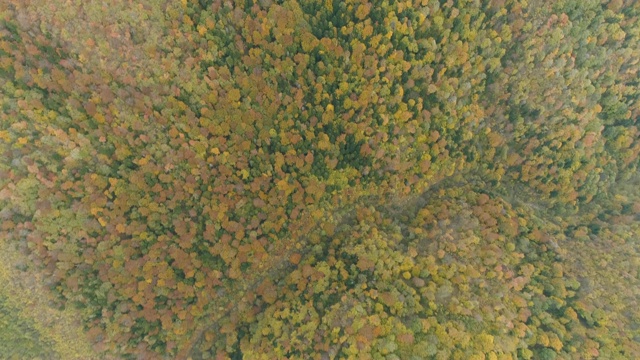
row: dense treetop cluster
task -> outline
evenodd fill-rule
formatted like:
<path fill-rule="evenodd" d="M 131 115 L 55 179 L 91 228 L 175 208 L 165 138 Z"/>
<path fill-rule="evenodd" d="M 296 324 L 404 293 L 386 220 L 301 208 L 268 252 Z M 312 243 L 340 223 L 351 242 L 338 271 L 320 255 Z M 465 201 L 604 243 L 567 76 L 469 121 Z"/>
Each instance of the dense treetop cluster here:
<path fill-rule="evenodd" d="M 631 0 L 420 0 L 406 1 L 184 0 L 180 1 L 8 0 L 0 6 L 0 241 L 11 241 L 29 260 L 28 271 L 43 271 L 61 306 L 74 307 L 80 313 L 96 353 L 105 358 L 298 359 L 640 359 L 640 175 L 640 4 Z"/>

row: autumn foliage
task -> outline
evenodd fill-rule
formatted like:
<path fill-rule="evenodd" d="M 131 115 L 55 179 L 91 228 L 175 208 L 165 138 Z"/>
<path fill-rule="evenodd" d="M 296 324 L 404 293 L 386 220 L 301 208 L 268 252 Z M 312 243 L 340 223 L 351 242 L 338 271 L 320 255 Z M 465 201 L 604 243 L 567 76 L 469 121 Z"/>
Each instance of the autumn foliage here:
<path fill-rule="evenodd" d="M 74 1 L 8 0 L 0 8 L 0 237 L 18 245 L 35 268 L 44 270 L 61 306 L 72 306 L 81 314 L 93 347 L 106 358 L 327 359 L 640 359 L 638 243 L 639 226 L 640 104 L 640 7 L 633 1 L 452 0 L 316 1 Z"/>

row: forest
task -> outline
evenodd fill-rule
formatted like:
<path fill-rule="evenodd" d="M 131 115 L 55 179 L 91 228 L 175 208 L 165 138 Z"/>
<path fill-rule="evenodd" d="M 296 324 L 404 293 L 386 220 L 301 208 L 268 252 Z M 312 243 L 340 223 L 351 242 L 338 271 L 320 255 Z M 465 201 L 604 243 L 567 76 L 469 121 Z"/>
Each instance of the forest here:
<path fill-rule="evenodd" d="M 178 359 L 537 360 L 640 359 L 640 1 L 625 0 L 0 0 L 0 359 Z"/>

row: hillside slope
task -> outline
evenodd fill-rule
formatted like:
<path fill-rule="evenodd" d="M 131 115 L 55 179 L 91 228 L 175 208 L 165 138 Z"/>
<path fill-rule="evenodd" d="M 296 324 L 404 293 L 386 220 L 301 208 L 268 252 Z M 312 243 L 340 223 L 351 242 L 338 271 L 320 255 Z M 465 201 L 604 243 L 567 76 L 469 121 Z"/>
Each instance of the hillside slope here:
<path fill-rule="evenodd" d="M 217 359 L 640 359 L 640 316 L 638 308 L 640 117 L 640 5 L 632 0 L 493 0 L 332 1 L 328 0 L 184 0 L 180 1 L 6 0 L 0 4 L 0 231 L 3 250 L 4 315 L 17 322 L 7 336 L 28 339 L 9 350 L 23 357 Z"/>

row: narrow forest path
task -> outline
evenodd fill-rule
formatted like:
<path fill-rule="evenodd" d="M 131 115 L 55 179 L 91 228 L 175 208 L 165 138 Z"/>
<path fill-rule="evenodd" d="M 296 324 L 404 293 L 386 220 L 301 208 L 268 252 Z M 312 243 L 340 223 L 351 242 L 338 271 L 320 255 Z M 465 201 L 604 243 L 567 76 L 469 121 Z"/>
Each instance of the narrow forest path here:
<path fill-rule="evenodd" d="M 181 350 L 178 355 L 177 359 L 201 359 L 203 355 L 198 348 L 205 337 L 205 333 L 220 334 L 221 320 L 238 310 L 247 293 L 252 292 L 266 279 L 270 279 L 276 284 L 280 284 L 289 272 L 294 270 L 298 266 L 289 260 L 294 253 L 303 258 L 311 251 L 311 241 L 314 231 L 318 237 L 326 224 L 331 223 L 335 229 L 348 224 L 355 225 L 356 209 L 361 206 L 372 206 L 380 208 L 398 223 L 398 219 L 404 214 L 413 214 L 427 201 L 428 197 L 452 180 L 458 186 L 464 182 L 464 176 L 470 173 L 475 169 L 458 170 L 455 174 L 437 179 L 426 189 L 418 194 L 412 194 L 395 197 L 389 201 L 378 195 L 361 195 L 351 200 L 345 200 L 345 204 L 334 208 L 319 207 L 315 209 L 322 215 L 299 221 L 299 223 L 313 224 L 306 227 L 306 231 L 297 232 L 280 244 L 277 250 L 272 251 L 278 255 L 269 259 L 269 263 L 264 267 L 267 271 L 255 273 L 253 277 L 239 284 L 228 293 L 237 294 L 233 301 L 225 301 L 210 307 L 210 311 L 200 317 L 198 326 L 185 344 L 181 346 Z"/>

